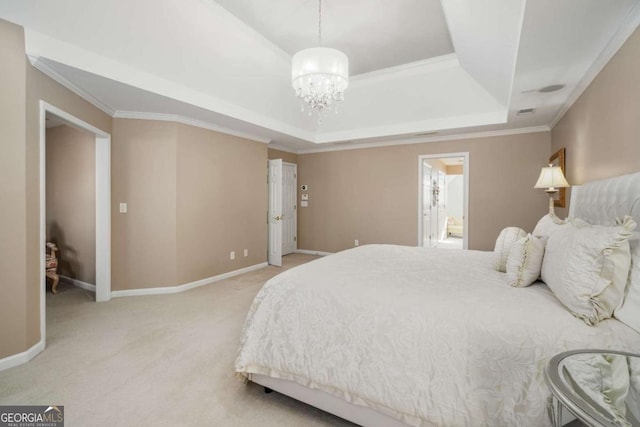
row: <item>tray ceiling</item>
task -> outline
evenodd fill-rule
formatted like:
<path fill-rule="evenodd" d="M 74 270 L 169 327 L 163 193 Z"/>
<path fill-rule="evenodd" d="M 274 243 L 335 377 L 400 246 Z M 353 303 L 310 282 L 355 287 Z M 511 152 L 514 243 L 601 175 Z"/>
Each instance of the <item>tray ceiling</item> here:
<path fill-rule="evenodd" d="M 461 134 L 519 129 L 549 129 L 640 22 L 640 0 L 619 0 L 612 2 L 597 0 L 402 0 L 323 0 L 325 42 L 350 54 L 353 75 L 338 114 L 329 116 L 320 127 L 314 118 L 302 113 L 290 83 L 290 54 L 315 42 L 317 3 L 313 0 L 182 0 L 112 0 L 108 2 L 89 2 L 82 0 L 3 0 L 0 4 L 0 17 L 25 26 L 26 51 L 35 66 L 116 117 L 175 119 L 263 141 L 271 141 L 294 151 L 314 150 L 322 144 L 338 147 L 437 139 Z M 549 94 L 536 91 L 551 84 L 564 84 L 564 89 Z M 517 116 L 517 109 L 536 108 L 533 115 Z"/>

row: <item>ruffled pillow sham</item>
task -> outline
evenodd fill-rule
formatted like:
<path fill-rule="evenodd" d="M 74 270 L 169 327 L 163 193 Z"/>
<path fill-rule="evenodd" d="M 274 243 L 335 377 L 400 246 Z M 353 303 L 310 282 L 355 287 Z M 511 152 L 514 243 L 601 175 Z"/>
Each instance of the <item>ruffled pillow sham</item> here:
<path fill-rule="evenodd" d="M 516 287 L 525 287 L 530 285 L 536 281 L 540 276 L 545 248 L 545 239 L 536 237 L 529 234 L 514 243 L 511 248 L 506 265 L 507 280 L 510 285 Z"/>
<path fill-rule="evenodd" d="M 612 227 L 591 225 L 579 219 L 571 220 L 564 226 L 552 232 L 547 241 L 541 272 L 542 279 L 564 305 L 576 316 L 590 325 L 595 325 L 601 321 L 610 317 L 623 298 L 630 267 L 631 259 L 628 240 L 637 225 L 630 216 L 625 218 Z"/>

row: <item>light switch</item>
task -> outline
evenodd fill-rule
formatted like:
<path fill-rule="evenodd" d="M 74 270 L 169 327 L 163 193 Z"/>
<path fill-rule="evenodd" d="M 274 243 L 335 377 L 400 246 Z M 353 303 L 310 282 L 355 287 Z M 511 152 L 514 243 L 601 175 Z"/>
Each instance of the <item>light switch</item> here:
<path fill-rule="evenodd" d="M 301 207 L 308 207 L 308 201 L 301 201 Z"/>
<path fill-rule="evenodd" d="M 122 213 L 127 213 L 127 203 L 120 203 L 119 206 L 119 212 Z"/>

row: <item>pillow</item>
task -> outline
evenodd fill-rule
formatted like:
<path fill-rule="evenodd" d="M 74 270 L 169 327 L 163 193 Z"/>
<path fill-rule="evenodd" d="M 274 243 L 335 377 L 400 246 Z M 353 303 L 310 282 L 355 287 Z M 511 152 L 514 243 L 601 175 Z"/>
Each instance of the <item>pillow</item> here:
<path fill-rule="evenodd" d="M 538 222 L 532 234 L 537 237 L 548 239 L 551 234 L 556 231 L 562 228 L 563 225 L 567 224 L 567 220 L 562 220 L 553 213 L 549 213 L 541 218 Z"/>
<path fill-rule="evenodd" d="M 614 312 L 614 317 L 640 333 L 640 237 L 637 231 L 630 240 L 632 260 L 624 298 L 620 306 Z"/>
<path fill-rule="evenodd" d="M 496 241 L 494 252 L 495 253 L 494 268 L 501 272 L 506 272 L 506 265 L 511 247 L 517 240 L 527 235 L 525 231 L 517 227 L 507 227 L 501 231 Z"/>
<path fill-rule="evenodd" d="M 536 237 L 529 234 L 514 243 L 511 248 L 506 265 L 507 278 L 509 285 L 516 287 L 527 287 L 537 280 L 540 276 L 545 248 L 545 239 Z"/>
<path fill-rule="evenodd" d="M 628 240 L 636 224 L 631 217 L 625 217 L 623 221 L 612 227 L 590 225 L 580 220 L 572 221 L 552 233 L 547 241 L 541 272 L 542 279 L 565 306 L 576 316 L 590 325 L 595 325 L 600 321 L 611 317 L 614 310 L 620 303 L 624 295 L 631 259 Z"/>

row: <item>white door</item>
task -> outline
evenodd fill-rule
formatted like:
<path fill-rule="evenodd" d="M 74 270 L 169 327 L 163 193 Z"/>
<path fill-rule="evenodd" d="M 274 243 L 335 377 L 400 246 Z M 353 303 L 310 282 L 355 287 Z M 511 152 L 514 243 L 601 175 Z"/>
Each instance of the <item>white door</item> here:
<path fill-rule="evenodd" d="M 425 161 L 423 161 L 422 168 L 422 175 L 423 203 L 422 207 L 423 219 L 422 227 L 423 233 L 423 246 L 428 247 L 432 247 L 431 236 L 431 221 L 432 189 L 433 189 L 431 181 L 431 166 Z"/>
<path fill-rule="evenodd" d="M 439 187 L 437 210 L 438 208 L 438 215 L 437 240 L 446 240 L 446 187 L 447 189 L 446 180 L 446 174 L 438 170 L 438 189 Z"/>
<path fill-rule="evenodd" d="M 282 216 L 283 196 L 283 163 L 281 158 L 276 160 L 268 160 L 268 179 L 269 197 L 268 220 L 268 261 L 270 265 L 282 266 L 282 248 L 283 226 Z"/>
<path fill-rule="evenodd" d="M 297 194 L 297 165 L 289 163 L 283 163 L 283 203 L 282 226 L 283 230 L 282 241 L 282 255 L 286 255 L 297 251 L 297 208 L 296 204 Z"/>
<path fill-rule="evenodd" d="M 438 222 L 439 218 L 438 215 L 439 211 L 438 208 L 439 200 L 438 171 L 432 170 L 430 179 L 431 183 L 431 193 L 430 213 L 429 236 L 430 247 L 435 247 L 438 243 Z"/>

